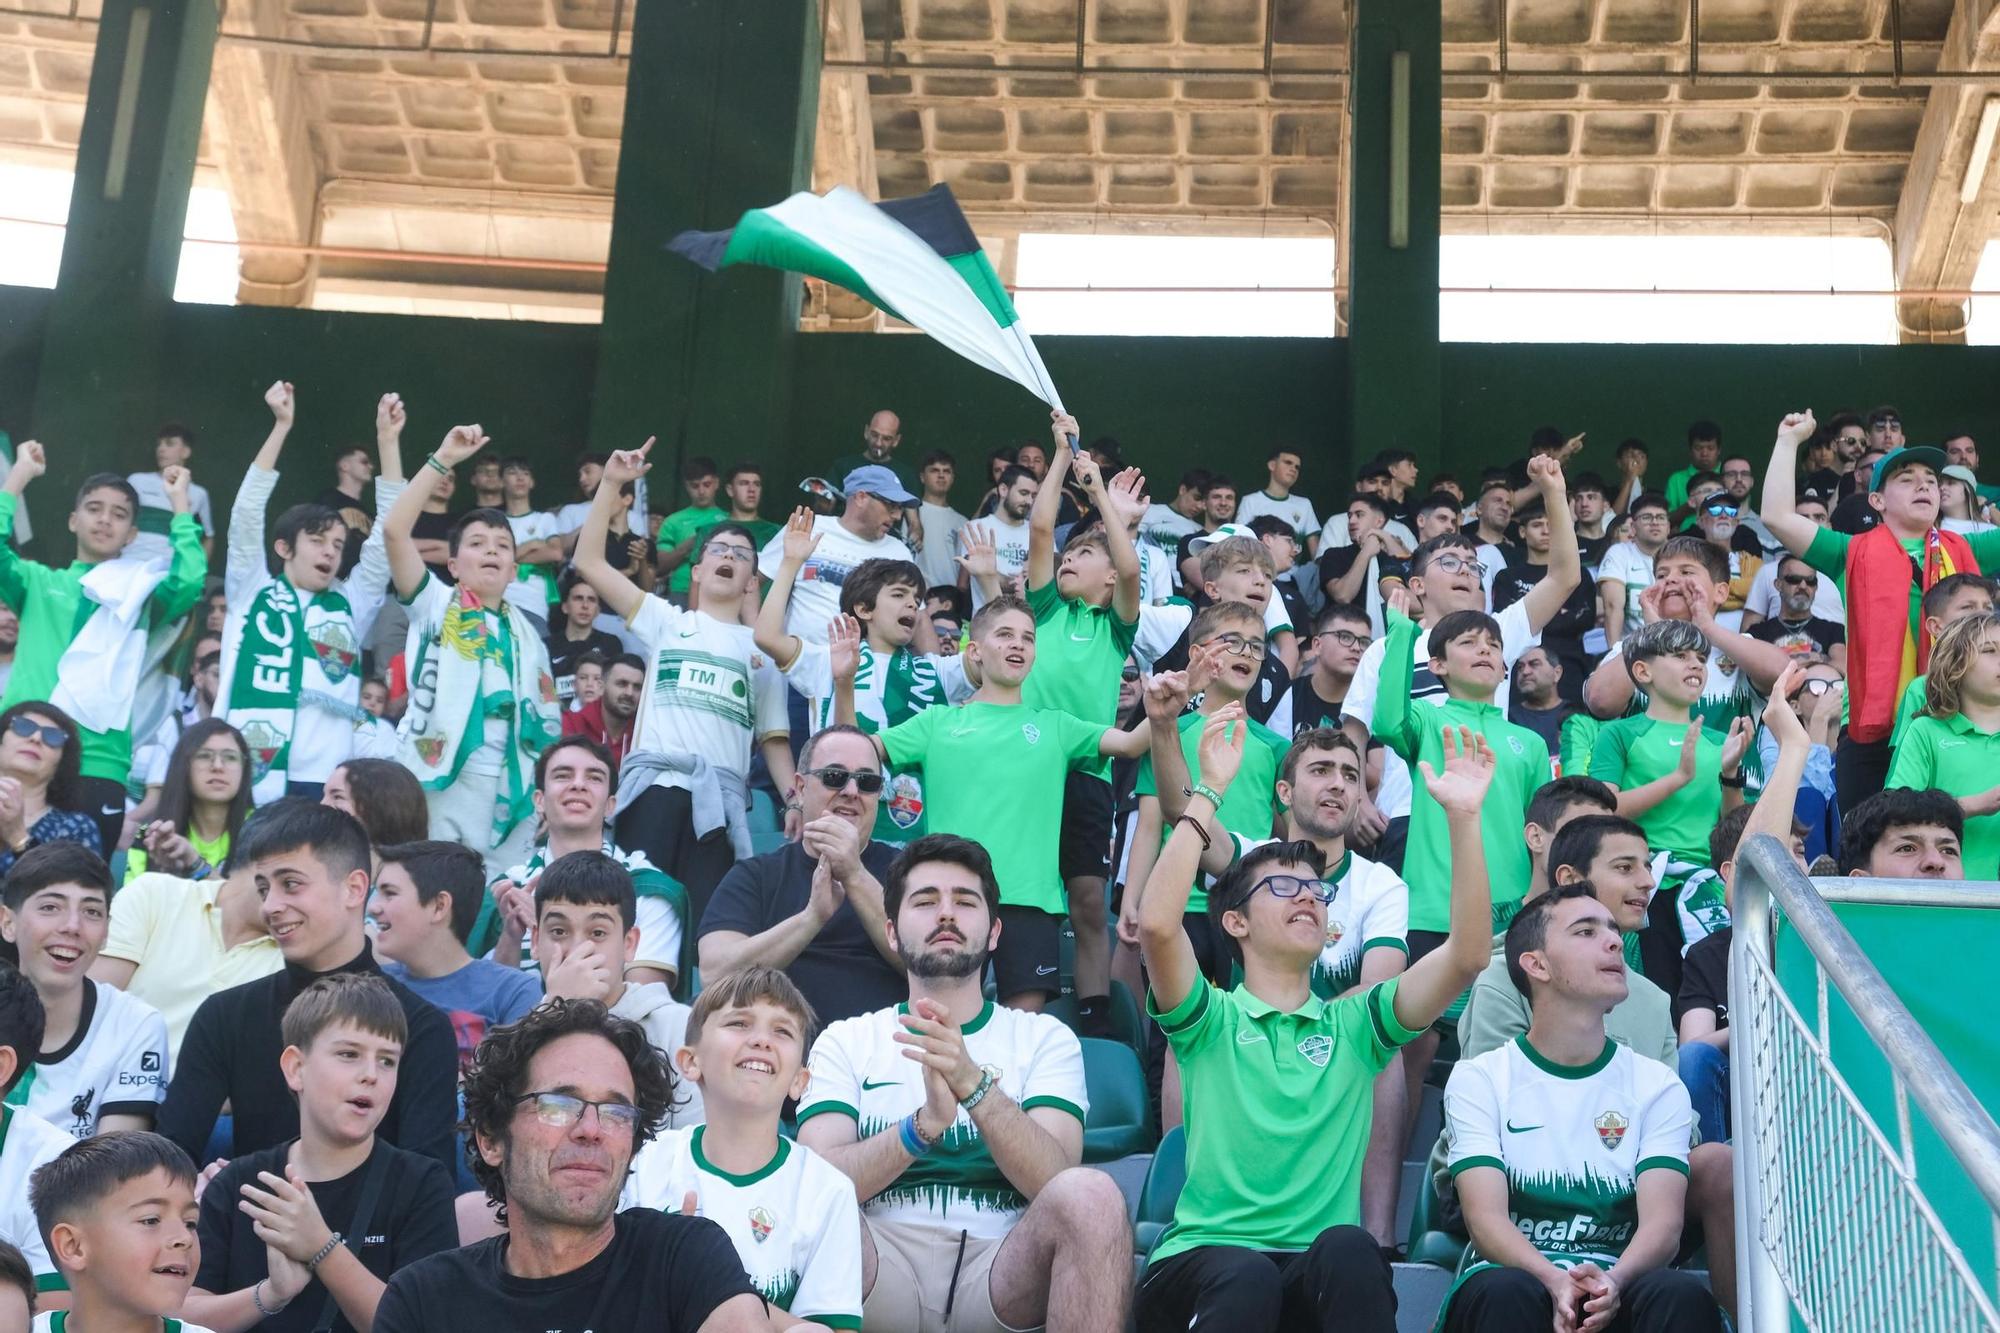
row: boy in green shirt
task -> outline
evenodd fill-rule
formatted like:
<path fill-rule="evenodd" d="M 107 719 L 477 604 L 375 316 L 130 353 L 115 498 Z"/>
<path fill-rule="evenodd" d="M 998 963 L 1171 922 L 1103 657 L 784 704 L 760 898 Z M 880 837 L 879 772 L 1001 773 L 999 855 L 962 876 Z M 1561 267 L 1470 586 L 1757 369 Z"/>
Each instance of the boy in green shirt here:
<path fill-rule="evenodd" d="M 1131 534 L 1148 503 L 1138 469 L 1126 469 L 1107 486 L 1094 457 L 1069 449 L 1067 438 L 1081 438 L 1075 418 L 1055 412 L 1049 469 L 1029 514 L 1029 546 L 1025 574 L 1026 599 L 1040 633 L 1039 665 L 1024 685 L 1023 699 L 1029 706 L 1062 711 L 1106 727 L 1116 723 L 1120 676 L 1137 634 L 1141 601 L 1141 566 Z M 1075 980 L 1080 1028 L 1089 1035 L 1109 1036 L 1110 930 L 1106 894 L 1115 811 L 1108 759 L 1070 773 L 1065 779 L 1059 864 L 1076 941 Z M 1073 535 L 1056 561 L 1054 534 L 1072 465 L 1091 506 L 1104 520 Z"/>
<path fill-rule="evenodd" d="M 667 578 L 669 597 L 684 606 L 689 593 L 693 562 L 690 557 L 697 548 L 697 541 L 707 529 L 727 518 L 728 514 L 714 503 L 721 482 L 715 462 L 706 456 L 686 460 L 681 469 L 682 482 L 689 500 L 688 506 L 666 516 L 662 522 L 657 541 L 657 568 L 660 575 Z"/>
<path fill-rule="evenodd" d="M 1490 854 L 1493 912 L 1490 934 L 1502 928 L 1528 887 L 1531 857 L 1520 833 L 1531 797 L 1552 775 L 1547 744 L 1538 733 L 1509 721 L 1492 700 L 1505 677 L 1500 626 L 1482 611 L 1456 611 L 1441 620 L 1429 635 L 1430 669 L 1447 690 L 1444 704 L 1411 698 L 1418 624 L 1407 616 L 1408 594 L 1393 589 L 1386 613 L 1388 632 L 1372 725 L 1374 734 L 1407 762 L 1442 762 L 1445 733 L 1455 728 L 1467 728 L 1484 736 L 1498 759 L 1490 793 L 1479 812 Z M 1446 887 L 1452 883 L 1451 853 L 1443 807 L 1420 791 L 1414 795 L 1403 877 L 1410 886 L 1409 943 L 1413 962 L 1444 943 L 1451 913 Z"/>
<path fill-rule="evenodd" d="M 1686 621 L 1662 620 L 1647 624 L 1625 638 L 1621 652 L 1625 669 L 1648 700 L 1643 711 L 1605 724 L 1594 746 L 1590 775 L 1610 785 L 1617 794 L 1617 813 L 1640 824 L 1653 851 L 1669 853 L 1668 873 L 1676 880 L 1707 866 L 1707 837 L 1725 811 L 1743 802 L 1742 760 L 1753 730 L 1748 717 L 1734 718 L 1725 737 L 1705 728 L 1692 714 L 1707 679 L 1707 639 Z"/>
<path fill-rule="evenodd" d="M 1093 766 L 1100 755 L 1136 758 L 1147 749 L 1147 728 L 1126 732 L 1023 703 L 1023 687 L 1036 659 L 1036 623 L 1026 603 L 1004 595 L 986 604 L 973 618 L 964 657 L 968 675 L 984 682 L 965 705 L 930 707 L 873 738 L 885 764 L 923 773 L 930 831 L 952 833 L 981 843 L 991 855 L 1000 888 L 999 920 L 1005 930 L 992 955 L 1001 1003 L 1035 1011 L 1059 992 L 1059 933 L 1065 902 L 1058 865 L 1063 785 L 1070 771 Z"/>
<path fill-rule="evenodd" d="M 1990 612 L 1959 621 L 1943 633 L 1930 660 L 1924 714 L 1911 721 L 1896 749 L 1887 784 L 1889 788 L 1939 789 L 1956 799 L 1965 817 L 1962 850 L 1965 878 L 1983 880 L 2000 878 L 2000 777 L 2000 616 Z"/>
<path fill-rule="evenodd" d="M 1495 753 L 1476 732 L 1454 728 L 1419 766 L 1426 796 L 1448 829 L 1449 934 L 1445 943 L 1395 977 L 1335 1001 L 1315 997 L 1310 978 L 1325 945 L 1327 905 L 1335 896 L 1321 851 L 1311 841 L 1279 842 L 1252 850 L 1224 875 L 1209 900 L 1208 917 L 1242 959 L 1244 982 L 1226 991 L 1205 980 L 1182 921 L 1211 818 L 1235 785 L 1249 739 L 1240 707 L 1232 705 L 1203 720 L 1187 817 L 1177 820 L 1143 894 L 1138 933 L 1151 980 L 1148 1000 L 1183 1071 L 1188 1181 L 1136 1294 L 1138 1333 L 1213 1327 L 1235 1333 L 1276 1333 L 1281 1328 L 1394 1329 L 1396 1322 L 1391 1270 L 1370 1233 L 1359 1225 L 1362 1166 L 1371 1131 L 1374 1078 L 1404 1046 L 1435 1022 L 1483 968 L 1489 955 L 1492 911 L 1486 863 L 1480 811 L 1495 775 Z"/>
<path fill-rule="evenodd" d="M 1204 724 L 1228 706 L 1242 706 L 1258 677 L 1264 649 L 1262 616 L 1246 602 L 1219 602 L 1199 612 L 1189 629 L 1191 668 L 1183 681 L 1170 672 L 1156 679 L 1165 689 L 1146 691 L 1148 718 L 1155 729 L 1177 727 L 1184 761 L 1192 772 Z M 1289 742 L 1254 720 L 1245 719 L 1248 736 L 1237 782 L 1216 812 L 1225 831 L 1259 842 L 1272 837 L 1278 808 L 1274 790 Z M 1120 932 L 1127 939 L 1136 939 L 1143 895 L 1150 880 L 1157 852 L 1171 830 L 1166 826 L 1151 754 L 1141 761 L 1134 790 L 1139 799 L 1139 819 L 1120 917 Z M 1208 897 L 1198 877 L 1189 887 L 1185 926 L 1205 975 L 1219 985 L 1228 984 L 1232 959 L 1225 940 L 1212 927 L 1208 915 Z M 1197 711 L 1182 713 L 1191 689 L 1202 696 Z"/>
<path fill-rule="evenodd" d="M 190 474 L 184 466 L 167 467 L 162 474 L 173 516 L 168 527 L 173 553 L 163 578 L 117 558 L 137 531 L 138 496 L 128 481 L 112 473 L 93 473 L 80 487 L 68 524 L 76 539 L 74 563 L 60 570 L 21 558 L 12 543 L 16 516 L 24 489 L 47 470 L 43 445 L 29 440 L 20 445 L 0 491 L 0 599 L 20 617 L 16 654 L 0 710 L 26 700 L 49 701 L 75 717 L 81 738 L 81 799 L 108 849 L 118 845 L 125 813 L 125 784 L 132 762 L 131 711 L 149 633 L 186 615 L 198 602 L 207 570 L 199 526 L 189 507 Z M 108 579 L 131 586 L 149 576 L 155 582 L 135 616 L 121 617 L 116 603 L 125 596 L 117 585 L 99 588 Z"/>

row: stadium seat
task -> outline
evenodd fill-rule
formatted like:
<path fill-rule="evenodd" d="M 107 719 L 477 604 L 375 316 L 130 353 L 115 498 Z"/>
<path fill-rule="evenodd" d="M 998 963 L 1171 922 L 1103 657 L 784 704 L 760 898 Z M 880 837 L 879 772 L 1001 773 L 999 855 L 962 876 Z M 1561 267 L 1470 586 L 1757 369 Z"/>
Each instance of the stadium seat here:
<path fill-rule="evenodd" d="M 779 842 L 783 841 L 782 834 L 783 820 L 778 806 L 770 792 L 760 787 L 753 787 L 750 791 L 750 800 L 748 812 L 748 826 L 754 839 L 761 832 L 777 831 L 780 835 Z"/>
<path fill-rule="evenodd" d="M 1427 1264 L 1457 1271 L 1469 1242 L 1466 1237 L 1434 1228 L 1434 1217 L 1438 1199 L 1428 1177 L 1419 1182 L 1414 1195 L 1414 1204 L 1408 1236 L 1408 1261 L 1413 1264 Z"/>
<path fill-rule="evenodd" d="M 1081 1042 L 1089 1105 L 1084 1134 L 1083 1159 L 1086 1163 L 1106 1162 L 1150 1150 L 1153 1136 L 1144 1071 L 1135 1053 L 1123 1043 L 1085 1037 Z"/>
<path fill-rule="evenodd" d="M 1143 1060 L 1146 1047 L 1146 1026 L 1137 1001 L 1124 983 L 1112 980 L 1110 1019 L 1113 1038 L 1131 1047 Z M 1085 1035 L 1078 1026 L 1077 1009 L 1077 996 L 1065 994 L 1047 1004 L 1043 1011 L 1057 1018 L 1081 1036 Z"/>
<path fill-rule="evenodd" d="M 752 827 L 751 838 L 754 855 L 763 855 L 783 847 L 787 840 L 782 828 L 765 829 Z"/>
<path fill-rule="evenodd" d="M 1186 1179 L 1186 1147 L 1184 1129 L 1177 1127 L 1162 1138 L 1156 1150 L 1138 1201 L 1135 1223 L 1135 1250 L 1142 1260 L 1147 1256 L 1173 1219 L 1175 1204 Z"/>

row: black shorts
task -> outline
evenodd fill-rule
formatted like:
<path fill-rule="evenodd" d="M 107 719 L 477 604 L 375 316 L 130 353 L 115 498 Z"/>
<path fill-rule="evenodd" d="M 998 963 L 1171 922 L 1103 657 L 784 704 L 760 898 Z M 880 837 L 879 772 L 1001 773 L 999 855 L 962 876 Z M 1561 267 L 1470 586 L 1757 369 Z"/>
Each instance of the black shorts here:
<path fill-rule="evenodd" d="M 1060 937 L 1062 917 L 1035 908 L 1003 905 L 999 910 L 1001 937 L 991 957 L 997 993 L 1001 1000 L 1027 992 L 1039 992 L 1052 999 L 1060 994 Z"/>
<path fill-rule="evenodd" d="M 1082 877 L 1108 878 L 1110 871 L 1109 855 L 1113 832 L 1113 798 L 1111 784 L 1093 774 L 1070 772 L 1065 779 L 1059 853 L 1059 872 L 1065 882 Z"/>

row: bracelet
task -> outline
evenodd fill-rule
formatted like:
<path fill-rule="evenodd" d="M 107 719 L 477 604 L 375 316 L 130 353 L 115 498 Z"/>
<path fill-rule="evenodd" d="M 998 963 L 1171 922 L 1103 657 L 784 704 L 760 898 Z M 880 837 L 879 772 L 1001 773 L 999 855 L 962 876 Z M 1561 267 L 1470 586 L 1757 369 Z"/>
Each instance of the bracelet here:
<path fill-rule="evenodd" d="M 434 452 L 425 459 L 425 466 L 435 469 L 441 475 L 448 476 L 452 475 L 452 470 L 440 462 Z"/>
<path fill-rule="evenodd" d="M 1200 842 L 1204 852 L 1210 851 L 1212 844 L 1212 839 L 1205 826 L 1205 822 L 1190 815 L 1184 814 L 1175 821 L 1176 826 L 1185 825 L 1193 830 Z"/>
<path fill-rule="evenodd" d="M 1208 799 L 1217 810 L 1221 808 L 1223 801 L 1223 796 L 1202 782 L 1197 781 L 1186 794 L 1190 796 L 1200 796 Z"/>
<path fill-rule="evenodd" d="M 983 1067 L 981 1080 L 972 1093 L 960 1100 L 960 1105 L 968 1112 L 974 1110 L 990 1093 L 996 1084 L 996 1075 L 991 1067 Z"/>
<path fill-rule="evenodd" d="M 1720 776 L 1718 780 L 1720 785 L 1725 788 L 1736 789 L 1744 789 L 1747 784 L 1747 776 L 1740 770 L 1734 778 L 1726 776 Z"/>
<path fill-rule="evenodd" d="M 905 1152 L 913 1158 L 919 1158 L 927 1156 L 936 1141 L 925 1139 L 917 1125 L 918 1113 L 912 1112 L 898 1123 L 899 1140 Z"/>
<path fill-rule="evenodd" d="M 343 1238 L 339 1232 L 333 1232 L 326 1243 L 313 1256 L 305 1265 L 308 1271 L 316 1273 L 317 1267 L 336 1249 L 342 1244 Z"/>
<path fill-rule="evenodd" d="M 260 1315 L 267 1318 L 274 1317 L 285 1309 L 289 1305 L 289 1301 L 273 1307 L 266 1305 L 262 1297 L 262 1288 L 269 1279 L 259 1279 L 252 1289 L 253 1304 Z"/>

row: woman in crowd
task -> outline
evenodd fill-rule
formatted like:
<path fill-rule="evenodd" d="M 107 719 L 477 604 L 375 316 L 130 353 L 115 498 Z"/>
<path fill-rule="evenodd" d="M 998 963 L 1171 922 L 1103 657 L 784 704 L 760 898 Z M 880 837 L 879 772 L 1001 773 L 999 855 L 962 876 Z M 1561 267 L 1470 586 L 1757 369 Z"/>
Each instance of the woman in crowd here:
<path fill-rule="evenodd" d="M 220 718 L 207 718 L 185 729 L 170 755 L 154 818 L 143 828 L 128 854 L 125 883 L 150 869 L 200 879 L 221 867 L 251 807 L 250 757 L 247 743 L 236 729 Z"/>
<path fill-rule="evenodd" d="M 76 723 L 62 710 L 46 702 L 22 701 L 0 714 L 0 876 L 10 870 L 18 856 L 37 845 L 56 842 L 75 842 L 101 855 L 105 852 L 96 822 L 81 806 L 81 748 Z"/>
<path fill-rule="evenodd" d="M 359 758 L 351 759 L 334 770 L 325 785 L 321 803 L 345 811 L 361 822 L 374 849 L 427 839 L 429 820 L 425 794 L 416 777 L 400 763 L 385 759 Z"/>

